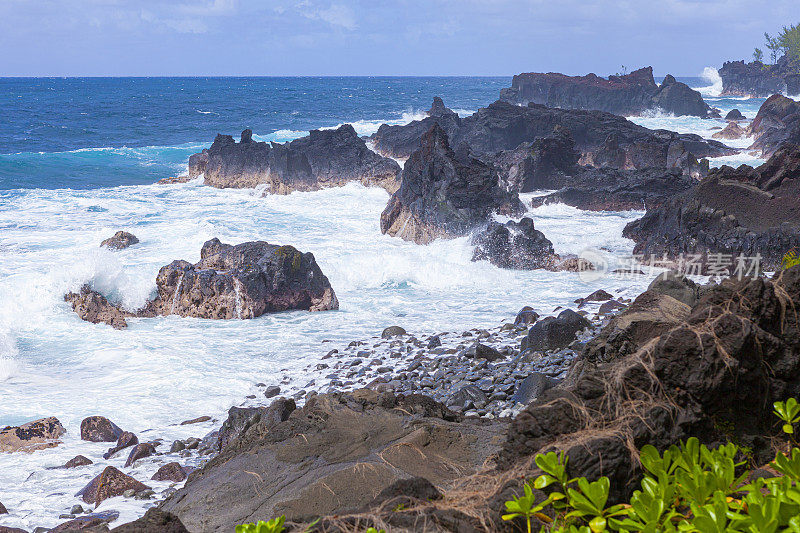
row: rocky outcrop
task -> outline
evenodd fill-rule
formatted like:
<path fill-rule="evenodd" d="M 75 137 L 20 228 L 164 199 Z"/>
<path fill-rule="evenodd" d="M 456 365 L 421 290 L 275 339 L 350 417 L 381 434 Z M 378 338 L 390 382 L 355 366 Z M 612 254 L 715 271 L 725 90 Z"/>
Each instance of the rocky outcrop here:
<path fill-rule="evenodd" d="M 104 296 L 90 288 L 88 285 L 81 286 L 80 293 L 70 292 L 63 297 L 65 301 L 70 303 L 74 312 L 83 320 L 94 324 L 103 323 L 111 326 L 115 329 L 123 329 L 127 327 L 127 323 L 126 318 L 136 315 L 126 311 L 119 306 L 115 304 L 110 303 Z"/>
<path fill-rule="evenodd" d="M 636 170 L 622 170 L 610 168 L 582 168 L 571 179 L 566 186 L 554 193 L 535 197 L 531 200 L 532 208 L 551 203 L 563 203 L 583 210 L 604 211 L 644 210 L 661 206 L 671 198 L 692 188 L 697 183 L 696 179 L 685 175 L 678 169 L 661 169 L 655 168 Z"/>
<path fill-rule="evenodd" d="M 399 480 L 423 477 L 438 488 L 447 489 L 459 475 L 474 473 L 499 446 L 498 437 L 506 426 L 504 422 L 483 420 L 463 420 L 444 406 L 424 396 L 400 396 L 363 389 L 347 394 L 324 394 L 309 398 L 304 406 L 282 421 L 262 417 L 244 427 L 217 456 L 190 475 L 184 487 L 166 499 L 159 509 L 177 515 L 190 531 L 216 532 L 231 531 L 237 524 L 282 515 L 293 521 L 359 510 L 377 500 L 379 495 Z M 396 487 L 383 496 L 398 493 Z"/>
<path fill-rule="evenodd" d="M 542 232 L 535 229 L 533 220 L 525 216 L 518 222 L 512 221 L 502 224 L 492 221 L 488 227 L 473 238 L 472 242 L 475 246 L 472 261 L 487 260 L 498 267 L 505 268 L 529 270 L 544 268 L 553 268 L 560 260 L 554 251 L 552 242 L 548 240 Z"/>
<path fill-rule="evenodd" d="M 734 108 L 729 112 L 725 115 L 724 120 L 729 121 L 742 121 L 747 119 L 738 109 Z"/>
<path fill-rule="evenodd" d="M 438 124 L 434 124 L 422 139 L 419 149 L 413 153 L 404 166 L 400 188 L 391 198 L 386 208 L 381 215 L 380 224 L 382 233 L 400 237 L 421 244 L 426 244 L 438 238 L 449 238 L 465 235 L 473 229 L 487 222 L 492 213 L 517 214 L 525 210 L 516 194 L 507 192 L 499 186 L 498 174 L 492 167 L 467 154 L 456 155 L 450 146 L 447 135 Z"/>
<path fill-rule="evenodd" d="M 111 530 L 112 533 L 190 533 L 180 520 L 175 516 L 155 508 L 150 508 L 144 516 L 134 521 L 119 526 Z"/>
<path fill-rule="evenodd" d="M 785 143 L 800 144 L 800 103 L 776 93 L 768 99 L 761 106 L 757 115 L 748 128 L 748 134 L 754 137 L 754 142 L 749 149 L 761 151 L 763 157 L 769 157 Z"/>
<path fill-rule="evenodd" d="M 635 124 L 622 117 L 605 112 L 552 108 L 536 104 L 521 106 L 499 100 L 463 119 L 447 133 L 450 144 L 458 152 L 467 151 L 494 165 L 496 160 L 499 169 L 511 169 L 527 156 L 526 152 L 537 140 L 553 136 L 558 126 L 561 132 L 568 132 L 574 143 L 574 147 L 581 155 L 579 163 L 584 165 L 628 169 L 683 167 L 684 162 L 738 153 L 719 142 L 706 140 L 697 135 L 677 133 L 665 130 L 651 130 Z M 395 136 L 403 135 L 403 143 L 394 143 L 395 137 L 386 137 L 379 131 L 371 138 L 379 152 L 398 157 L 408 157 L 420 144 L 422 135 L 419 126 L 394 126 Z M 503 183 L 525 184 L 523 179 L 501 175 Z M 519 149 L 515 155 L 502 153 Z M 685 169 L 689 174 L 695 169 Z"/>
<path fill-rule="evenodd" d="M 195 264 L 179 260 L 161 268 L 156 279 L 158 297 L 148 305 L 158 315 L 174 314 L 200 318 L 223 319 L 250 319 L 269 313 L 290 310 L 320 311 L 338 309 L 338 301 L 332 287 L 311 253 L 303 253 L 291 246 L 280 246 L 261 241 L 249 242 L 236 245 L 223 244 L 216 238 L 205 242 L 201 251 L 201 260 Z"/>
<path fill-rule="evenodd" d="M 171 462 L 161 466 L 151 478 L 153 481 L 164 481 L 181 482 L 185 480 L 187 476 L 186 470 L 177 462 Z"/>
<path fill-rule="evenodd" d="M 278 246 L 260 240 L 236 245 L 223 244 L 216 238 L 203 243 L 200 262 L 193 264 L 179 259 L 161 268 L 156 278 L 157 296 L 134 314 L 108 302 L 105 297 L 85 286 L 80 294 L 70 293 L 65 296 L 82 319 L 95 323 L 105 322 L 118 329 L 126 327 L 125 317 L 149 317 L 174 314 L 209 319 L 250 319 L 268 313 L 292 310 L 322 311 L 338 309 L 338 301 L 330 283 L 317 264 L 313 254 L 301 252 L 291 246 Z"/>
<path fill-rule="evenodd" d="M 501 91 L 500 99 L 519 105 L 534 103 L 558 108 L 603 111 L 623 116 L 638 115 L 648 110 L 659 109 L 677 115 L 709 116 L 711 111 L 698 92 L 677 81 L 669 74 L 659 87 L 654 81 L 652 67 L 646 67 L 625 75 L 602 78 L 594 74 L 583 76 L 569 76 L 558 73 L 526 73 L 515 75 L 512 80 L 512 86 Z"/>
<path fill-rule="evenodd" d="M 440 97 L 435 97 L 431 108 L 428 112 L 428 116 L 420 120 L 416 120 L 404 125 L 392 125 L 382 124 L 372 138 L 375 149 L 380 153 L 393 157 L 406 158 L 419 148 L 421 138 L 434 124 L 438 124 L 449 137 L 455 134 L 461 124 L 458 114 L 447 108 Z"/>
<path fill-rule="evenodd" d="M 714 170 L 694 188 L 647 212 L 643 218 L 628 224 L 623 234 L 636 242 L 634 253 L 679 259 L 682 254 L 727 254 L 730 274 L 734 272 L 734 259 L 740 255 L 747 257 L 761 256 L 761 266 L 766 270 L 779 269 L 784 254 L 800 245 L 800 146 L 786 144 L 764 164 L 755 169 L 745 165 L 735 169 L 727 166 Z"/>
<path fill-rule="evenodd" d="M 536 322 L 530 329 L 521 342 L 520 350 L 523 352 L 527 350 L 535 351 L 558 350 L 566 347 L 572 343 L 576 338 L 577 333 L 592 325 L 589 321 L 574 311 L 566 309 L 556 317 L 547 317 Z"/>
<path fill-rule="evenodd" d="M 746 130 L 738 125 L 735 121 L 730 121 L 726 127 L 718 132 L 715 133 L 711 136 L 716 139 L 733 140 L 739 139 L 746 135 Z"/>
<path fill-rule="evenodd" d="M 150 488 L 112 466 L 108 466 L 88 484 L 76 494 L 86 503 L 98 505 L 106 499 L 121 495 L 129 490 L 140 492 Z"/>
<path fill-rule="evenodd" d="M 139 239 L 134 235 L 128 232 L 122 231 L 117 231 L 113 236 L 101 242 L 101 246 L 119 250 L 127 248 L 135 244 L 139 243 Z"/>
<path fill-rule="evenodd" d="M 571 134 L 564 128 L 557 126 L 550 135 L 531 142 L 521 143 L 518 147 L 491 156 L 487 159 L 494 165 L 502 179 L 502 185 L 509 190 L 527 192 L 543 189 L 559 189 L 570 183 L 572 178 L 581 168 L 578 164 L 581 154 L 576 149 Z"/>
<path fill-rule="evenodd" d="M 286 194 L 293 191 L 309 191 L 338 186 L 354 181 L 383 187 L 392 192 L 397 188 L 396 177 L 401 168 L 395 161 L 381 156 L 369 149 L 350 124 L 335 129 L 325 130 L 312 130 L 308 136 L 284 144 L 253 141 L 251 130 L 244 130 L 238 143 L 229 135 L 217 135 L 211 147 L 190 157 L 188 178 L 192 179 L 203 173 L 206 185 L 221 188 L 251 188 L 260 185 L 267 185 L 269 193 Z"/>
<path fill-rule="evenodd" d="M 722 80 L 723 88 L 722 95 L 754 97 L 767 97 L 771 95 L 783 93 L 795 95 L 800 93 L 800 63 L 790 60 L 788 56 L 782 56 L 775 65 L 766 65 L 761 62 L 755 62 L 746 63 L 742 61 L 726 62 L 718 72 Z"/>
<path fill-rule="evenodd" d="M 115 442 L 122 438 L 124 431 L 108 419 L 102 416 L 91 416 L 82 420 L 80 427 L 80 434 L 81 440 L 93 442 Z"/>
<path fill-rule="evenodd" d="M 60 442 L 59 438 L 64 434 L 65 430 L 57 418 L 51 417 L 22 424 L 18 426 L 6 426 L 0 430 L 0 452 L 32 452 L 58 446 Z"/>

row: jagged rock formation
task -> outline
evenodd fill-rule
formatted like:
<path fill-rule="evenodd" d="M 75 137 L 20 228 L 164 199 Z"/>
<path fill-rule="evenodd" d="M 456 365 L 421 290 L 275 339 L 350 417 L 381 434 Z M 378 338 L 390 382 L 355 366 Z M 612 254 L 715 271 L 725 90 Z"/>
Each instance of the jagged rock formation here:
<path fill-rule="evenodd" d="M 651 130 L 635 124 L 622 117 L 605 112 L 550 108 L 536 104 L 521 106 L 498 100 L 470 116 L 460 119 L 459 125 L 451 124 L 447 133 L 450 144 L 460 153 L 466 151 L 501 169 L 511 170 L 525 158 L 529 145 L 532 153 L 545 147 L 533 144 L 539 139 L 558 136 L 562 132 L 568 132 L 581 155 L 579 163 L 588 166 L 636 169 L 653 167 L 666 168 L 680 168 L 689 174 L 698 172 L 698 159 L 736 154 L 736 150 L 729 148 L 717 141 L 710 141 L 693 134 L 680 134 L 665 130 Z M 413 124 L 405 126 L 393 126 L 391 130 L 380 130 L 371 137 L 377 150 L 393 157 L 408 157 L 419 145 L 422 134 L 420 124 Z M 523 179 L 501 175 L 502 182 L 524 184 Z M 439 123 L 439 118 L 428 117 L 427 121 Z"/>
<path fill-rule="evenodd" d="M 783 93 L 795 95 L 800 93 L 800 62 L 790 60 L 789 56 L 782 56 L 775 65 L 766 65 L 760 62 L 753 62 L 747 63 L 743 61 L 725 62 L 718 72 L 722 80 L 723 86 L 722 95 L 756 97 L 767 97 L 771 95 Z"/>
<path fill-rule="evenodd" d="M 559 125 L 551 134 L 531 142 L 524 142 L 514 149 L 501 152 L 488 158 L 497 169 L 504 187 L 509 190 L 524 192 L 543 189 L 558 189 L 567 185 L 580 168 L 578 164 L 581 154 L 575 147 L 575 143 L 570 133 Z"/>
<path fill-rule="evenodd" d="M 473 256 L 473 261 L 486 260 L 501 268 L 522 269 L 529 270 L 543 268 L 553 268 L 560 260 L 554 251 L 552 242 L 540 231 L 535 229 L 533 220 L 525 216 L 520 222 L 510 221 L 504 224 L 492 221 L 487 228 L 475 236 L 472 242 L 476 246 Z"/>
<path fill-rule="evenodd" d="M 404 166 L 400 188 L 391 198 L 381 217 L 380 224 L 382 233 L 400 237 L 421 244 L 426 244 L 438 238 L 450 238 L 463 235 L 488 221 L 491 213 L 518 214 L 525 210 L 516 194 L 509 193 L 500 187 L 497 172 L 490 166 L 466 154 L 457 156 L 450 146 L 447 135 L 437 123 L 423 136 L 419 149 L 413 153 Z"/>
<path fill-rule="evenodd" d="M 291 246 L 280 246 L 261 241 L 248 242 L 237 245 L 222 244 L 216 237 L 203 244 L 201 259 L 196 265 L 183 260 L 177 260 L 161 268 L 156 279 L 157 297 L 137 312 L 128 312 L 109 302 L 100 294 L 84 286 L 80 294 L 70 293 L 65 296 L 82 319 L 95 323 L 106 322 L 118 329 L 126 328 L 125 317 L 149 317 L 174 314 L 199 318 L 220 319 L 250 319 L 269 313 L 290 310 L 320 311 L 338 309 L 338 301 L 330 283 L 317 264 L 313 254 L 301 252 Z"/>
<path fill-rule="evenodd" d="M 56 417 L 50 417 L 23 424 L 19 426 L 7 426 L 0 429 L 0 453 L 13 452 L 32 452 L 58 446 L 60 442 L 59 438 L 65 433 L 65 429 Z"/>
<path fill-rule="evenodd" d="M 749 256 L 761 255 L 763 267 L 767 270 L 779 269 L 784 254 L 800 244 L 800 145 L 785 145 L 764 164 L 754 169 L 743 164 L 737 170 L 727 166 L 714 170 L 694 188 L 647 212 L 643 218 L 628 224 L 623 234 L 637 242 L 633 253 L 677 258 L 682 254 L 700 254 L 705 255 L 718 253 Z"/>
<path fill-rule="evenodd" d="M 761 106 L 757 115 L 748 128 L 748 134 L 754 137 L 754 142 L 749 149 L 761 151 L 763 157 L 769 157 L 785 143 L 800 144 L 800 103 L 776 93 L 768 99 Z"/>
<path fill-rule="evenodd" d="M 446 107 L 441 98 L 436 96 L 426 118 L 413 121 L 405 125 L 392 125 L 382 124 L 372 138 L 375 149 L 380 153 L 400 158 L 406 158 L 419 148 L 421 138 L 434 124 L 438 124 L 450 138 L 457 131 L 461 124 L 458 114 Z"/>
<path fill-rule="evenodd" d="M 625 116 L 638 115 L 648 110 L 659 109 L 676 115 L 711 116 L 711 110 L 698 92 L 679 82 L 671 75 L 667 75 L 660 86 L 654 82 L 652 67 L 646 67 L 622 76 L 610 76 L 606 79 L 590 74 L 583 76 L 569 76 L 558 73 L 524 73 L 513 76 L 512 87 L 501 90 L 500 99 L 519 105 L 533 103 L 566 109 L 597 110 Z"/>
<path fill-rule="evenodd" d="M 392 192 L 397 188 L 396 177 L 401 168 L 395 161 L 381 156 L 369 149 L 350 124 L 346 124 L 336 129 L 326 130 L 312 130 L 308 136 L 284 144 L 253 141 L 251 130 L 244 130 L 238 143 L 229 135 L 218 135 L 211 147 L 191 156 L 189 160 L 189 180 L 204 174 L 205 184 L 220 188 L 250 188 L 266 183 L 269 193 L 284 194 L 294 191 L 307 191 L 343 185 L 348 182 L 355 181 L 368 185 L 381 186 Z"/>
<path fill-rule="evenodd" d="M 739 139 L 746 135 L 747 131 L 743 128 L 738 125 L 736 121 L 730 121 L 726 127 L 718 132 L 714 133 L 711 137 L 715 139 L 732 140 Z"/>
<path fill-rule="evenodd" d="M 134 235 L 128 232 L 122 231 L 117 231 L 113 236 L 102 241 L 101 247 L 106 247 L 116 249 L 118 250 L 127 248 L 135 244 L 139 243 L 139 239 Z"/>

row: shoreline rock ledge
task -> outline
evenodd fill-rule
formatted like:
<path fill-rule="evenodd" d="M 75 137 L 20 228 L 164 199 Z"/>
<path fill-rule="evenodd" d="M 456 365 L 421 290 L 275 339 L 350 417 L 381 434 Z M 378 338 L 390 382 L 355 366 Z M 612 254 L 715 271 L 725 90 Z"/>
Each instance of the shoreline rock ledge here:
<path fill-rule="evenodd" d="M 86 285 L 77 293 L 68 293 L 65 297 L 81 319 L 94 323 L 106 323 L 118 329 L 126 327 L 125 317 L 151 317 L 174 314 L 186 317 L 213 319 L 250 319 L 268 313 L 292 310 L 325 311 L 338 309 L 339 303 L 331 284 L 318 265 L 312 253 L 303 253 L 288 245 L 281 246 L 261 241 L 248 242 L 235 245 L 225 244 L 215 237 L 204 244 L 201 251 L 201 259 L 196 265 L 184 260 L 177 260 L 161 268 L 156 279 L 157 297 L 135 312 L 125 311 Z"/>

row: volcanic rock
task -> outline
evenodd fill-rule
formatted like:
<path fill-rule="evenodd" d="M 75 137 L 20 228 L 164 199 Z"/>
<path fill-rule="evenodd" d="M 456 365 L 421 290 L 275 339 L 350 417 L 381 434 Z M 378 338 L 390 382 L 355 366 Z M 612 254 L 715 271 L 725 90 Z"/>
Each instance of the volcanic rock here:
<path fill-rule="evenodd" d="M 111 303 L 102 295 L 92 289 L 87 285 L 83 285 L 79 293 L 69 292 L 64 297 L 65 301 L 71 303 L 74 312 L 83 320 L 90 322 L 94 324 L 103 323 L 111 326 L 115 329 L 123 329 L 127 327 L 127 323 L 126 318 L 136 315 L 123 310 L 121 307 Z"/>
<path fill-rule="evenodd" d="M 504 224 L 492 221 L 487 228 L 473 237 L 472 242 L 475 246 L 472 261 L 487 260 L 500 268 L 522 269 L 527 270 L 543 268 L 552 270 L 560 261 L 559 256 L 555 254 L 552 243 L 544 235 L 541 231 L 535 229 L 532 218 L 524 217 L 519 222 L 509 221 Z"/>
<path fill-rule="evenodd" d="M 75 468 L 81 466 L 89 465 L 93 464 L 93 461 L 82 455 L 78 455 L 66 462 L 63 466 L 63 468 Z"/>
<path fill-rule="evenodd" d="M 118 452 L 128 447 L 133 446 L 139 443 L 138 438 L 135 434 L 125 431 L 120 436 L 115 446 L 111 448 L 105 453 L 103 457 L 107 459 L 113 456 Z"/>
<path fill-rule="evenodd" d="M 105 499 L 121 495 L 128 490 L 133 490 L 139 492 L 150 488 L 112 466 L 107 466 L 102 473 L 96 477 L 75 495 L 80 496 L 84 502 L 91 504 L 99 505 Z"/>
<path fill-rule="evenodd" d="M 133 234 L 123 231 L 117 231 L 114 236 L 111 237 L 102 241 L 101 246 L 116 249 L 123 249 L 135 244 L 139 243 L 139 239 Z"/>
<path fill-rule="evenodd" d="M 6 426 L 0 430 L 0 452 L 29 452 L 55 447 L 60 444 L 59 439 L 66 431 L 56 417 L 50 417 L 23 424 L 19 426 Z"/>
<path fill-rule="evenodd" d="M 152 477 L 151 479 L 155 481 L 167 481 L 180 482 L 186 479 L 187 475 L 186 472 L 178 462 L 170 462 L 160 467 Z"/>
<path fill-rule="evenodd" d="M 589 321 L 574 311 L 566 309 L 556 317 L 547 317 L 536 322 L 530 329 L 521 344 L 520 351 L 530 350 L 535 351 L 556 350 L 565 348 L 575 340 L 577 333 L 591 325 Z"/>
<path fill-rule="evenodd" d="M 716 139 L 736 140 L 746 135 L 746 130 L 742 128 L 735 122 L 731 120 L 725 128 L 720 131 L 713 134 L 712 137 Z"/>
<path fill-rule="evenodd" d="M 761 151 L 763 157 L 770 157 L 785 143 L 800 144 L 800 103 L 779 94 L 776 94 L 767 99 L 761 106 L 755 118 L 746 132 L 755 138 L 749 149 Z"/>
<path fill-rule="evenodd" d="M 82 420 L 80 428 L 80 436 L 82 440 L 93 442 L 115 442 L 122 437 L 123 431 L 115 424 L 105 417 L 99 416 L 91 416 Z"/>
<path fill-rule="evenodd" d="M 440 97 L 434 97 L 432 106 L 428 113 L 428 117 L 413 121 L 405 125 L 392 125 L 382 124 L 372 138 L 375 149 L 380 153 L 393 157 L 406 158 L 419 148 L 421 138 L 431 129 L 434 124 L 438 124 L 449 137 L 455 133 L 461 124 L 461 120 L 457 114 L 445 106 Z"/>
<path fill-rule="evenodd" d="M 718 72 L 722 80 L 723 89 L 722 94 L 728 96 L 767 97 L 776 94 L 800 94 L 800 64 L 784 55 L 773 65 L 768 65 L 755 61 L 748 63 L 741 61 L 726 62 Z"/>
<path fill-rule="evenodd" d="M 725 115 L 724 120 L 729 121 L 742 121 L 747 119 L 738 109 L 733 109 Z"/>
<path fill-rule="evenodd" d="M 156 508 L 149 508 L 144 516 L 134 521 L 119 526 L 111 530 L 112 533 L 189 533 L 181 521 L 174 515 L 167 513 Z"/>

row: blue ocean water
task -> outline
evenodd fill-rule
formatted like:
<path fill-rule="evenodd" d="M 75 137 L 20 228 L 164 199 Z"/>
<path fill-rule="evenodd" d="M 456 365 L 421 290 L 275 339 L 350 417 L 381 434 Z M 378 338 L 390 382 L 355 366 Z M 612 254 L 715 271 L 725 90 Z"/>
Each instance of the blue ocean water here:
<path fill-rule="evenodd" d="M 366 135 L 384 121 L 399 121 L 428 109 L 434 96 L 441 96 L 452 109 L 473 111 L 497 99 L 500 89 L 510 84 L 510 77 L 349 77 L 281 78 L 257 77 L 253 78 L 0 78 L 0 189 L 31 188 L 84 188 L 151 183 L 180 169 L 190 154 L 209 144 L 217 133 L 237 134 L 247 127 L 268 140 L 284 141 L 304 134 L 311 129 L 351 122 Z"/>

